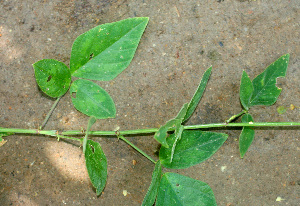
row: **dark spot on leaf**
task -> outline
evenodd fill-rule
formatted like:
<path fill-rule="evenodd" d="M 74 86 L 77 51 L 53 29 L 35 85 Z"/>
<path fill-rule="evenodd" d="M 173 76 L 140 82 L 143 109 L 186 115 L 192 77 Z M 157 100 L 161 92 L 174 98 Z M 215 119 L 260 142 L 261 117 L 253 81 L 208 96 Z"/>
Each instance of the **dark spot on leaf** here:
<path fill-rule="evenodd" d="M 91 148 L 93 153 L 95 153 L 95 149 L 91 144 L 90 146 Z"/>
<path fill-rule="evenodd" d="M 91 52 L 89 60 L 91 60 L 94 56 L 93 52 L 92 54 Z"/>
<path fill-rule="evenodd" d="M 52 78 L 52 76 L 50 74 L 47 80 L 48 83 Z"/>
<path fill-rule="evenodd" d="M 72 92 L 72 97 L 75 98 L 76 98 L 76 92 Z"/>
<path fill-rule="evenodd" d="M 180 186 L 177 182 L 176 186 L 179 187 Z"/>

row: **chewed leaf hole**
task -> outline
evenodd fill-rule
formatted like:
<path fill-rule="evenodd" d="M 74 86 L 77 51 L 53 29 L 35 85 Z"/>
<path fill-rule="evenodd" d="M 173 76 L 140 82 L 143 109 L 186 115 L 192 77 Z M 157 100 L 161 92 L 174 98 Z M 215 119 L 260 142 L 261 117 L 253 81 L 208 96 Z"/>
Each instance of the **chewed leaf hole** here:
<path fill-rule="evenodd" d="M 95 149 L 91 144 L 90 146 L 91 148 L 93 153 L 95 153 Z"/>
<path fill-rule="evenodd" d="M 76 92 L 72 92 L 72 97 L 75 98 L 76 98 Z"/>
<path fill-rule="evenodd" d="M 92 54 L 91 52 L 89 60 L 91 60 L 94 56 L 93 52 Z"/>
<path fill-rule="evenodd" d="M 50 74 L 47 80 L 48 83 L 52 78 L 52 76 Z"/>

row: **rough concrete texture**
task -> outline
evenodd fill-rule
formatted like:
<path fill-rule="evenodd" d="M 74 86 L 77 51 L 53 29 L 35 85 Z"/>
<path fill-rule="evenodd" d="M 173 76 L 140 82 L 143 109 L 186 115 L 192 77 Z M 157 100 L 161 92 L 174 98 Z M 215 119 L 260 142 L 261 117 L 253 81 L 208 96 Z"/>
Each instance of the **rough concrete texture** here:
<path fill-rule="evenodd" d="M 54 101 L 39 90 L 35 81 L 32 63 L 45 58 L 54 58 L 69 65 L 71 46 L 77 36 L 97 25 L 137 16 L 148 16 L 150 20 L 133 60 L 129 67 L 111 82 L 96 82 L 107 90 L 116 103 L 117 115 L 116 119 L 100 120 L 93 126 L 93 130 L 112 130 L 118 125 L 121 130 L 158 127 L 175 116 L 183 104 L 190 100 L 205 70 L 212 64 L 213 69 L 211 78 L 201 102 L 188 124 L 195 124 L 223 122 L 231 116 L 240 112 L 239 91 L 240 77 L 244 69 L 252 79 L 280 56 L 286 53 L 291 55 L 286 79 L 278 79 L 278 85 L 284 89 L 276 104 L 270 107 L 257 107 L 250 109 L 255 121 L 300 121 L 299 21 L 300 4 L 298 0 L 249 1 L 235 0 L 208 0 L 204 1 L 186 0 L 175 1 L 137 0 L 98 0 L 86 1 L 74 0 L 70 1 L 50 0 L 31 1 L 19 0 L 0 0 L 0 127 L 38 128 Z M 14 135 L 6 138 L 7 143 L 0 147 L 0 205 L 140 205 L 151 181 L 151 175 L 154 165 L 125 143 L 114 138 L 92 138 L 101 144 L 108 160 L 108 180 L 103 195 L 97 197 L 88 179 L 81 148 L 75 144 L 41 136 Z M 230 136 L 223 146 L 208 161 L 187 169 L 175 171 L 185 175 L 208 183 L 214 192 L 218 205 L 230 206 L 267 205 L 286 205 L 295 206 L 299 204 L 300 185 L 299 166 L 299 129 L 257 129 L 255 139 L 244 159 L 239 159 L 238 138 L 240 130 L 224 130 Z M 45 129 L 70 130 L 78 130 L 86 127 L 88 117 L 77 111 L 72 105 L 68 92 L 60 101 Z M 131 141 L 157 160 L 158 145 L 151 135 L 140 137 L 136 136 L 128 137 Z M 287 111 L 283 114 L 276 112 L 279 106 L 287 107 Z M 123 196 L 124 189 L 129 193 Z"/>

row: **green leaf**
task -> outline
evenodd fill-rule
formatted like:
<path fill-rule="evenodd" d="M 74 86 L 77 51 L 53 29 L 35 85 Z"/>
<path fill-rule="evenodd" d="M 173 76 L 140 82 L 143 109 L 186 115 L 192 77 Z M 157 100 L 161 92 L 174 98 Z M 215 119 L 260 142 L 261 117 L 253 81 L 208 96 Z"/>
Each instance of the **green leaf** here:
<path fill-rule="evenodd" d="M 180 124 L 178 125 L 176 125 L 175 136 L 175 140 L 173 144 L 171 152 L 170 163 L 172 162 L 176 146 L 177 143 L 181 138 L 184 128 L 184 126 Z"/>
<path fill-rule="evenodd" d="M 242 78 L 241 77 L 240 94 L 240 100 L 242 105 L 244 109 L 248 111 L 249 109 L 250 101 L 253 91 L 253 86 L 251 80 L 245 71 L 243 71 Z"/>
<path fill-rule="evenodd" d="M 195 165 L 204 161 L 213 155 L 222 145 L 226 140 L 228 136 L 227 134 L 210 132 L 206 132 L 198 130 L 183 130 L 181 139 L 177 142 L 176 147 L 174 153 L 172 162 L 170 162 L 172 155 L 172 148 L 161 147 L 159 155 L 159 159 L 161 160 L 162 165 L 168 168 L 175 169 L 180 169 L 187 168 L 191 166 Z M 176 140 L 175 134 L 171 134 L 167 139 L 167 145 L 173 145 Z"/>
<path fill-rule="evenodd" d="M 165 173 L 162 177 L 157 197 L 156 206 L 197 206 L 217 206 L 215 198 L 212 190 L 209 185 L 203 182 L 175 173 Z"/>
<path fill-rule="evenodd" d="M 104 188 L 107 180 L 107 160 L 105 155 L 99 143 L 91 140 L 87 140 L 87 146 L 85 152 L 85 158 L 87 171 L 92 184 L 96 189 L 96 195 L 100 195 Z"/>
<path fill-rule="evenodd" d="M 144 198 L 142 205 L 143 206 L 151 206 L 154 204 L 158 191 L 158 190 L 160 183 L 162 171 L 162 167 L 160 161 L 158 161 L 155 165 L 155 166 L 154 170 L 152 174 L 152 180 L 149 188 L 145 197 Z"/>
<path fill-rule="evenodd" d="M 187 103 L 185 103 L 182 107 L 181 109 L 175 118 L 176 119 L 181 120 L 180 122 L 181 124 L 187 112 L 189 104 Z"/>
<path fill-rule="evenodd" d="M 182 122 L 184 122 L 188 120 L 193 113 L 197 106 L 204 92 L 208 81 L 211 73 L 212 67 L 210 67 L 210 68 L 206 70 L 197 89 L 194 95 L 189 103 L 187 111 L 184 118 Z"/>
<path fill-rule="evenodd" d="M 47 94 L 49 96 L 55 98 L 59 97 L 66 93 L 66 92 L 69 88 L 71 81 L 71 74 L 69 68 L 63 63 L 53 59 L 43 59 L 33 64 L 33 67 L 35 71 L 35 76 L 37 83 L 43 92 Z"/>
<path fill-rule="evenodd" d="M 71 53 L 70 66 L 72 76 L 94 80 L 108 81 L 113 79 L 125 69 L 126 69 L 132 60 L 142 35 L 150 18 L 144 17 L 138 17 L 136 18 L 132 18 L 112 23 L 103 24 L 96 27 L 79 36 L 74 42 Z"/>
<path fill-rule="evenodd" d="M 70 92 L 72 97 L 72 101 L 76 109 L 85 114 L 89 116 L 94 116 L 98 119 L 114 118 L 116 114 L 115 104 L 112 99 L 106 91 L 96 84 L 88 80 L 79 79 L 75 81 L 71 84 Z"/>
<path fill-rule="evenodd" d="M 269 106 L 275 103 L 277 99 L 280 94 L 282 89 L 277 87 L 276 85 L 276 81 L 278 77 L 285 77 L 289 60 L 289 54 L 287 54 L 282 56 L 269 66 L 259 75 L 253 80 L 253 93 L 251 97 L 250 104 L 249 106 L 260 105 Z"/>
<path fill-rule="evenodd" d="M 170 128 L 175 127 L 176 123 L 181 121 L 176 119 L 172 119 L 168 121 L 165 125 L 161 126 L 157 132 L 155 133 L 154 137 L 158 142 L 162 144 L 162 146 L 168 148 L 169 146 L 166 139 L 167 137 L 167 133 Z"/>
<path fill-rule="evenodd" d="M 155 133 L 154 138 L 165 147 L 167 147 L 168 149 L 169 146 L 166 141 L 167 135 L 168 130 L 174 127 L 175 127 L 175 133 L 179 134 L 178 131 L 178 130 L 180 127 L 187 110 L 188 104 L 184 104 L 179 112 L 175 118 L 170 120 L 164 125 L 159 128 L 159 130 Z M 180 138 L 181 134 L 179 137 Z M 176 143 L 175 144 L 176 146 Z"/>
<path fill-rule="evenodd" d="M 86 134 L 84 138 L 83 139 L 83 153 L 85 153 L 87 142 L 88 135 L 90 130 L 92 126 L 96 121 L 96 118 L 93 116 L 92 115 L 89 119 L 86 131 Z"/>
<path fill-rule="evenodd" d="M 252 143 L 255 135 L 255 130 L 249 127 L 243 127 L 242 131 L 239 138 L 239 145 L 240 157 L 243 158 L 248 149 Z M 249 114 L 245 114 L 244 116 L 243 114 L 242 121 L 244 123 L 253 122 L 253 119 L 251 115 Z"/>

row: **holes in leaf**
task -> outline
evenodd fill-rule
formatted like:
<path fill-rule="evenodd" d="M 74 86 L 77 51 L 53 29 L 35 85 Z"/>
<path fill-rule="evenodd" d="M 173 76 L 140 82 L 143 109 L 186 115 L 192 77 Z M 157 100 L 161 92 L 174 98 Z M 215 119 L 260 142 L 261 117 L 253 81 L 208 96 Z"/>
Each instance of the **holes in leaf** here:
<path fill-rule="evenodd" d="M 52 76 L 50 74 L 47 80 L 48 83 L 52 78 Z"/>
<path fill-rule="evenodd" d="M 72 92 L 72 97 L 75 98 L 76 98 L 76 92 Z"/>
<path fill-rule="evenodd" d="M 89 59 L 90 60 L 95 56 L 93 55 L 95 54 L 91 53 Z"/>

